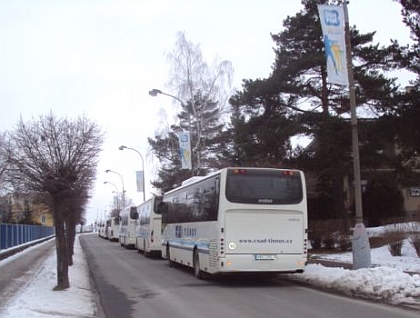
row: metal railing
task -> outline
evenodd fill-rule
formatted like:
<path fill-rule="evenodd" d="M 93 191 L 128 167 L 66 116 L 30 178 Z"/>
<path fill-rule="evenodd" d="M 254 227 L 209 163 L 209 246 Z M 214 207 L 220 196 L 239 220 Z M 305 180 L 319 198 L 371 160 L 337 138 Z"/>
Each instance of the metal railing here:
<path fill-rule="evenodd" d="M 2 223 L 0 226 L 0 250 L 11 248 L 20 245 L 27 243 L 50 236 L 55 234 L 55 228 L 48 226 L 31 225 L 17 224 L 8 224 Z"/>

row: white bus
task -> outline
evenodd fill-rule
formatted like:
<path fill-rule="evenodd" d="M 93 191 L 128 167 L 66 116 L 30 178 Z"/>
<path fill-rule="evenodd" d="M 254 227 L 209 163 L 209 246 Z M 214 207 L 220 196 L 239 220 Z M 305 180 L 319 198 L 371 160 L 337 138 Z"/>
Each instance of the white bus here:
<path fill-rule="evenodd" d="M 136 247 L 139 252 L 143 252 L 145 256 L 156 254 L 160 255 L 161 251 L 161 224 L 162 216 L 155 213 L 156 205 L 161 201 L 161 197 L 154 197 L 145 202 L 138 206 L 139 219 L 136 232 Z"/>
<path fill-rule="evenodd" d="M 98 236 L 102 238 L 105 238 L 106 236 L 106 221 L 102 221 L 102 220 L 98 222 Z"/>
<path fill-rule="evenodd" d="M 307 209 L 306 186 L 303 172 L 296 170 L 265 168 L 225 168 L 204 178 L 183 185 L 164 194 L 162 202 L 159 206 L 159 211 L 162 215 L 162 257 L 167 259 L 170 267 L 175 262 L 194 268 L 194 275 L 200 279 L 206 274 L 241 273 L 260 273 L 303 272 L 307 259 Z"/>
<path fill-rule="evenodd" d="M 136 243 L 136 228 L 138 217 L 138 212 L 136 206 L 128 206 L 121 211 L 120 216 L 120 220 L 119 239 L 120 245 L 126 248 L 134 248 Z"/>
<path fill-rule="evenodd" d="M 119 239 L 120 218 L 119 216 L 118 216 L 114 216 L 107 220 L 107 231 L 108 239 L 111 241 L 118 241 Z"/>

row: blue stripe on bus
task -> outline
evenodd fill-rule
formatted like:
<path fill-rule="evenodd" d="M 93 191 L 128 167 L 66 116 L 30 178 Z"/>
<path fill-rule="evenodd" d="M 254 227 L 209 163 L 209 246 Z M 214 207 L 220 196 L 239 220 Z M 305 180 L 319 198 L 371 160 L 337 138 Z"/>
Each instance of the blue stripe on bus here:
<path fill-rule="evenodd" d="M 207 243 L 199 243 L 188 241 L 184 241 L 172 240 L 168 242 L 170 246 L 170 247 L 179 249 L 188 250 L 193 250 L 196 245 L 200 253 L 209 254 L 209 244 Z"/>

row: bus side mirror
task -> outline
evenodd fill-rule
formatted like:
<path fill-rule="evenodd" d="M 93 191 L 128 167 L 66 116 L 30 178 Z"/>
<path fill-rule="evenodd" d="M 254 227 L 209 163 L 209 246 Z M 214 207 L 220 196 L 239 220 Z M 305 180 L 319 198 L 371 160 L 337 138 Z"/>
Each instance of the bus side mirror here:
<path fill-rule="evenodd" d="M 137 207 L 131 207 L 130 212 L 130 218 L 134 219 L 138 219 L 139 218 L 139 214 L 137 210 Z"/>

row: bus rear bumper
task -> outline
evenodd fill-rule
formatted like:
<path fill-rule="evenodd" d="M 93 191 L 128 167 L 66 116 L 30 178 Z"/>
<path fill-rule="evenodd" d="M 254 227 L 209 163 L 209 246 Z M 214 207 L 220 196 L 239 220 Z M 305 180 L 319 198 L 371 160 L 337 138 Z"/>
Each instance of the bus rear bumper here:
<path fill-rule="evenodd" d="M 218 273 L 241 272 L 254 272 L 291 273 L 300 273 L 304 271 L 307 262 L 307 258 L 294 255 L 275 255 L 265 259 L 258 259 L 258 257 L 254 255 L 227 255 L 227 256 L 219 259 L 218 264 Z"/>

